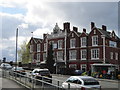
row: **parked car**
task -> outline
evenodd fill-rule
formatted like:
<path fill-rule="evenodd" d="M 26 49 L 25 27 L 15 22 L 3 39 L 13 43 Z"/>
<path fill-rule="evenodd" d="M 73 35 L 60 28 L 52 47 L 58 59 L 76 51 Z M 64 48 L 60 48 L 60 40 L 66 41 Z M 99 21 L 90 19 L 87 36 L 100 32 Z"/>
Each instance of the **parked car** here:
<path fill-rule="evenodd" d="M 49 70 L 47 69 L 34 69 L 29 76 L 30 77 L 29 81 L 31 81 L 31 78 L 39 79 L 37 80 L 36 79 L 36 84 L 40 83 L 38 80 L 43 80 L 47 82 L 52 83 L 52 75 L 51 75 Z M 43 77 L 43 78 L 42 79 L 42 77 Z"/>
<path fill-rule="evenodd" d="M 100 90 L 101 89 L 101 85 L 99 83 L 95 78 L 88 76 L 70 76 L 66 81 L 62 83 L 62 87 L 64 88 L 68 88 L 70 84 L 70 88 L 78 89 L 83 90 Z"/>
<path fill-rule="evenodd" d="M 3 69 L 9 70 L 7 69 L 12 69 L 12 66 L 10 64 L 6 63 L 2 63 L 0 67 Z"/>
<path fill-rule="evenodd" d="M 80 75 L 84 72 L 81 70 L 75 70 L 74 73 L 74 75 Z"/>
<path fill-rule="evenodd" d="M 9 73 L 11 75 L 21 76 L 20 75 L 22 76 L 27 74 L 26 73 L 25 70 L 21 67 L 13 67 Z"/>

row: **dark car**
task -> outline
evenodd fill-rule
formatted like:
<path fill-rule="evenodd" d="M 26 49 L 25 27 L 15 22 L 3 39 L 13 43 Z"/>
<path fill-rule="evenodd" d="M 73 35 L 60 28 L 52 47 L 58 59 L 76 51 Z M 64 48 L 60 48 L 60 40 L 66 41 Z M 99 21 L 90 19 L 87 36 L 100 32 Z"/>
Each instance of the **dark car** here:
<path fill-rule="evenodd" d="M 30 77 L 29 81 L 31 81 L 31 78 L 39 79 L 37 80 L 36 79 L 36 84 L 41 82 L 37 81 L 39 80 L 44 80 L 45 82 L 52 83 L 52 76 L 49 71 L 48 69 L 34 69 L 29 76 Z"/>
<path fill-rule="evenodd" d="M 74 75 L 80 75 L 84 72 L 81 70 L 75 70 L 74 73 Z"/>
<path fill-rule="evenodd" d="M 18 76 L 22 76 L 27 74 L 26 73 L 25 70 L 21 67 L 13 67 L 10 72 L 10 75 Z"/>

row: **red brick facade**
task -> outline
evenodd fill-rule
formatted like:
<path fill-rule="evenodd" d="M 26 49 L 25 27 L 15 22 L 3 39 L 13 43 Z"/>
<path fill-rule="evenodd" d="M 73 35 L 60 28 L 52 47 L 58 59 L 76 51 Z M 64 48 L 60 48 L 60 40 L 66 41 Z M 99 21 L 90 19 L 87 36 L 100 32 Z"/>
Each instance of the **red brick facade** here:
<path fill-rule="evenodd" d="M 108 63 L 117 65 L 119 68 L 120 60 L 120 38 L 116 36 L 115 32 L 113 31 L 111 32 L 107 31 L 106 25 L 105 27 L 103 24 L 101 29 L 96 27 L 94 22 L 91 22 L 91 29 L 89 33 L 86 33 L 86 28 L 85 30 L 84 28 L 82 32 L 78 32 L 78 28 L 77 27 L 73 27 L 72 31 L 70 28 L 70 24 L 71 23 L 67 22 L 63 24 L 63 30 L 60 29 L 57 24 L 55 26 L 52 33 L 50 34 L 45 34 L 43 35 L 43 39 L 33 38 L 33 36 L 29 42 L 30 44 L 30 49 L 32 48 L 34 49 L 30 51 L 32 62 L 33 63 L 39 64 L 44 61 L 46 60 L 47 55 L 47 51 L 50 43 L 52 42 L 53 46 L 54 56 L 56 61 L 59 62 L 64 62 L 66 66 L 71 67 L 69 68 L 84 69 L 85 71 L 90 69 L 90 65 L 94 63 Z M 39 49 L 41 50 L 36 50 Z"/>

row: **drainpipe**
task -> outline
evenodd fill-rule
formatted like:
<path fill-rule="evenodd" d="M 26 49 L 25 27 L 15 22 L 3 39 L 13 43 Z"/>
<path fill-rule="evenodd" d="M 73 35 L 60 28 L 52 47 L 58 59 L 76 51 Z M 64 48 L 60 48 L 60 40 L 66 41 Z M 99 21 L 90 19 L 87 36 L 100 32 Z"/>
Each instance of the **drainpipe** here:
<path fill-rule="evenodd" d="M 64 52 L 65 54 L 64 54 L 65 66 L 67 66 L 66 63 L 67 65 L 66 61 L 66 51 L 67 53 L 66 49 L 67 47 L 66 46 L 67 34 L 66 29 L 65 32 L 65 43 L 64 41 L 65 45 L 64 50 L 65 48 Z"/>
<path fill-rule="evenodd" d="M 103 62 L 105 65 L 106 60 L 105 62 L 105 35 L 101 35 L 101 36 L 103 40 Z"/>

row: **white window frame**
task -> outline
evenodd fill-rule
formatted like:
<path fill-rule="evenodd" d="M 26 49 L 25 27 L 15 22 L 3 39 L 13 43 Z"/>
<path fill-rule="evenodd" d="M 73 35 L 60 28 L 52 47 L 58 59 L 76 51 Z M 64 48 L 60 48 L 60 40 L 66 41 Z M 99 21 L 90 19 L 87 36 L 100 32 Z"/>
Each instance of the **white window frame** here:
<path fill-rule="evenodd" d="M 64 40 L 58 40 L 58 49 L 62 49 L 63 41 Z"/>
<path fill-rule="evenodd" d="M 94 30 L 94 34 L 96 34 L 96 30 Z"/>
<path fill-rule="evenodd" d="M 46 53 L 43 53 L 43 61 L 47 60 L 46 59 Z"/>
<path fill-rule="evenodd" d="M 85 49 L 81 49 L 81 60 L 86 60 L 87 56 L 87 50 Z"/>
<path fill-rule="evenodd" d="M 33 45 L 30 45 L 30 52 L 33 52 Z"/>
<path fill-rule="evenodd" d="M 69 53 L 69 60 L 76 60 L 77 56 L 77 51 L 75 50 L 70 50 Z"/>
<path fill-rule="evenodd" d="M 70 48 L 75 48 L 76 44 L 76 42 L 75 38 L 71 38 L 73 39 L 70 39 Z"/>
<path fill-rule="evenodd" d="M 118 53 L 116 51 L 115 55 L 115 59 L 118 60 Z"/>
<path fill-rule="evenodd" d="M 39 60 L 40 62 L 40 53 L 37 53 L 37 62 Z"/>
<path fill-rule="evenodd" d="M 85 64 L 81 64 L 81 71 L 84 67 L 86 72 L 87 69 L 87 65 Z"/>
<path fill-rule="evenodd" d="M 63 60 L 63 51 L 58 51 L 57 54 L 57 59 L 59 60 Z"/>
<path fill-rule="evenodd" d="M 110 52 L 110 59 L 113 59 L 113 52 Z"/>
<path fill-rule="evenodd" d="M 93 60 L 99 59 L 99 55 L 100 53 L 98 48 L 94 49 L 91 49 L 91 59 L 95 59 Z"/>
<path fill-rule="evenodd" d="M 42 45 L 38 44 L 37 45 L 37 52 L 40 52 L 40 46 Z"/>
<path fill-rule="evenodd" d="M 98 35 L 94 35 L 96 36 L 92 36 L 92 46 L 98 46 Z"/>
<path fill-rule="evenodd" d="M 77 69 L 77 65 L 75 64 L 69 64 L 69 68 L 73 68 Z"/>
<path fill-rule="evenodd" d="M 109 46 L 112 47 L 117 47 L 117 43 L 113 41 L 109 41 Z"/>
<path fill-rule="evenodd" d="M 48 50 L 47 49 L 47 46 L 46 45 L 48 44 L 44 43 L 44 51 Z"/>
<path fill-rule="evenodd" d="M 86 47 L 87 43 L 86 41 L 86 37 L 81 37 L 81 47 Z"/>

